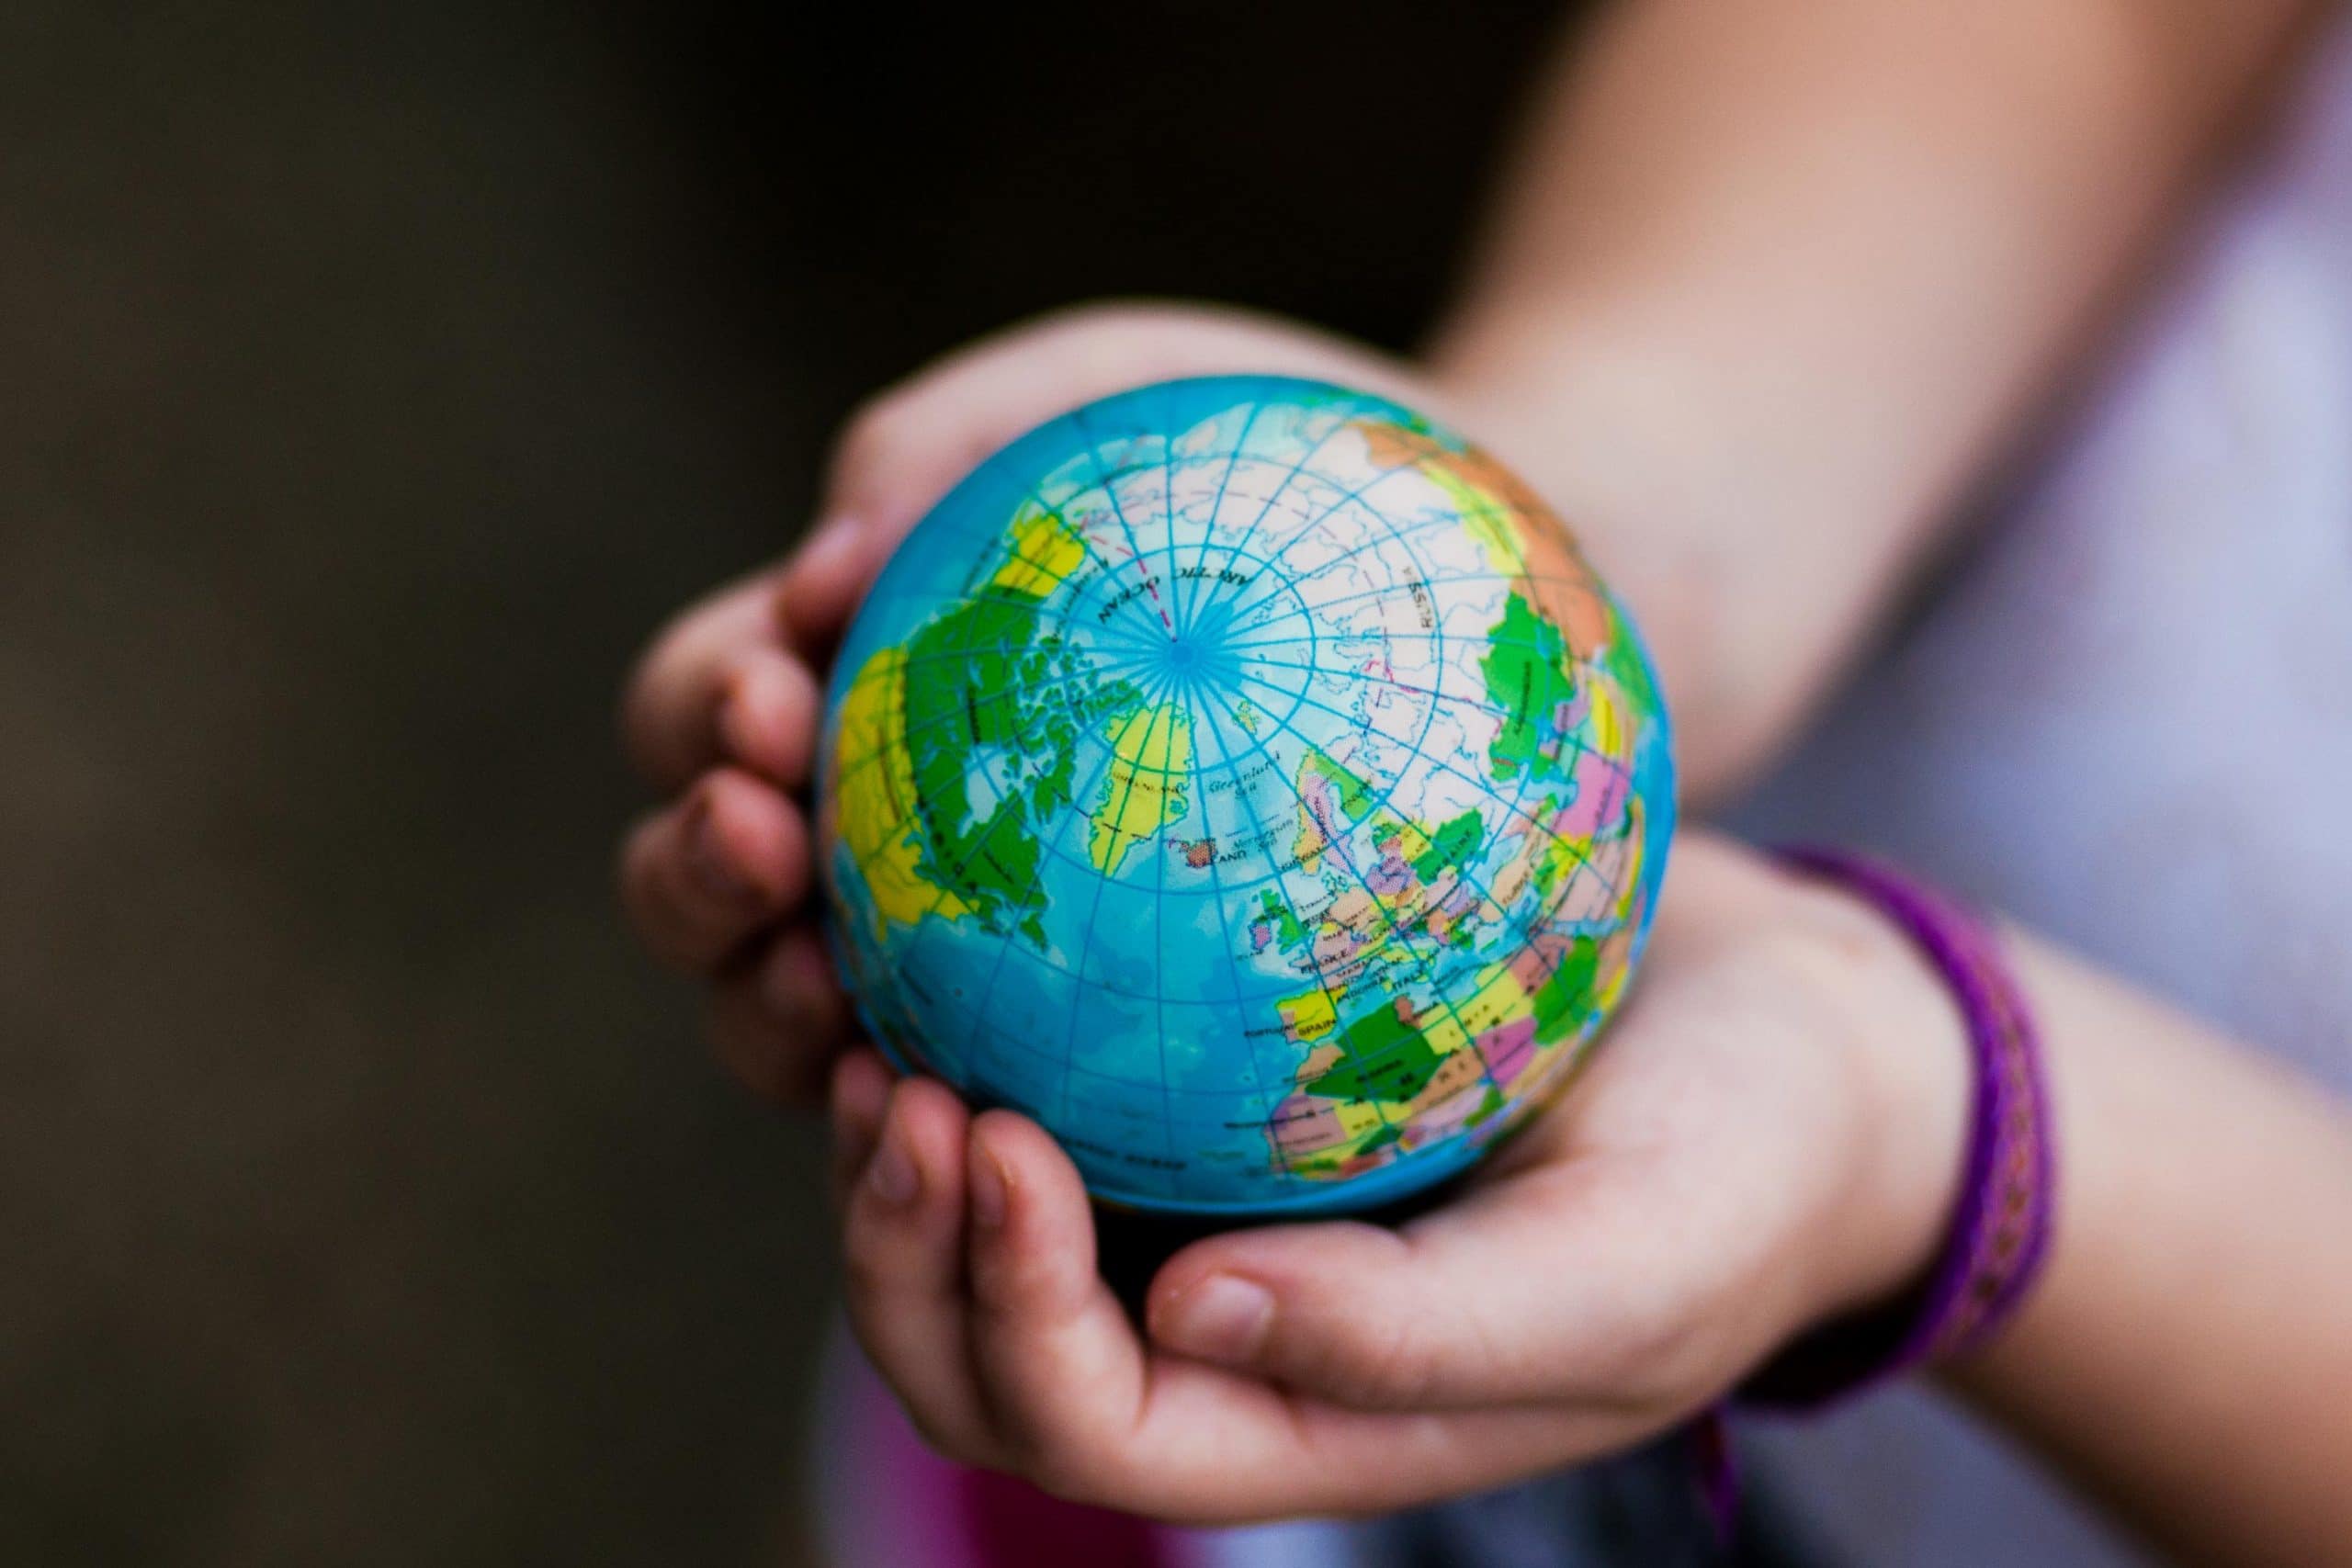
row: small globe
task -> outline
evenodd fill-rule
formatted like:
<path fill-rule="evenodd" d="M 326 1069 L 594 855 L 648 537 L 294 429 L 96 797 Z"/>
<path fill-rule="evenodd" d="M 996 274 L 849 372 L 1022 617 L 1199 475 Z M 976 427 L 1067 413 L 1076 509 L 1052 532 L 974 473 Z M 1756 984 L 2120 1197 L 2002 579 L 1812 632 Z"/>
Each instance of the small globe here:
<path fill-rule="evenodd" d="M 1675 818 L 1667 717 L 1639 636 L 1558 521 L 1492 457 L 1403 406 L 1329 384 L 1252 375 L 1164 382 L 1100 400 L 1049 422 L 996 454 L 930 512 L 890 560 L 847 636 L 830 690 L 820 765 L 820 832 L 837 957 L 867 1027 L 899 1067 L 936 1074 L 978 1104 L 1020 1109 L 1060 1140 L 1100 1200 L 1150 1210 L 1230 1216 L 1295 1215 L 1383 1206 L 1464 1170 L 1558 1090 L 1623 991 L 1643 947 Z"/>

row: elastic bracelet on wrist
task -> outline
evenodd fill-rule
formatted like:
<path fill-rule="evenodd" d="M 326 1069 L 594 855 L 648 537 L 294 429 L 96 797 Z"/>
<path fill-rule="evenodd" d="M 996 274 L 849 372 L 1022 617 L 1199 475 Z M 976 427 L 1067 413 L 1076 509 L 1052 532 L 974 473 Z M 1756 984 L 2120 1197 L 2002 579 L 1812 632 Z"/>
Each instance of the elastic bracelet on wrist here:
<path fill-rule="evenodd" d="M 2053 1130 L 2035 1021 L 1995 931 L 1957 903 L 1880 861 L 1831 848 L 1791 847 L 1778 852 L 1782 864 L 1843 889 L 1876 908 L 1901 928 L 1944 980 L 1962 1013 L 1973 1060 L 1973 1099 L 1962 1184 L 1941 1247 L 1919 1281 L 1893 1302 L 1815 1329 L 1789 1346 L 1735 1391 L 1739 1407 L 1795 1412 L 1812 1410 L 1922 1366 L 1966 1352 L 1990 1337 L 2026 1298 L 2047 1252 L 2056 1199 Z"/>

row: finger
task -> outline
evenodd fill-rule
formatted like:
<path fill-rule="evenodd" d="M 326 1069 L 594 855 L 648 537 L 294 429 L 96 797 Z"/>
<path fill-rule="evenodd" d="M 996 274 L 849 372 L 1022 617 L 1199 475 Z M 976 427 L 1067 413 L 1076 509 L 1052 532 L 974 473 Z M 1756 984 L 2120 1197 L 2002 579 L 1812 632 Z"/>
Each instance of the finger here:
<path fill-rule="evenodd" d="M 797 789 L 808 782 L 816 746 L 822 698 L 816 678 L 803 660 L 760 648 L 737 659 L 724 671 L 713 723 L 721 757 L 787 789 Z"/>
<path fill-rule="evenodd" d="M 775 571 L 762 570 L 727 586 L 681 613 L 660 633 L 631 675 L 620 706 L 624 744 L 634 763 L 657 788 L 676 789 L 725 753 L 725 726 L 761 750 L 742 761 L 757 767 L 776 741 L 777 708 L 797 701 L 777 617 Z M 798 682 L 812 684 L 804 670 Z"/>
<path fill-rule="evenodd" d="M 1358 1409 L 1462 1409 L 1560 1398 L 1644 1414 L 1694 1383 L 1697 1355 L 1688 1303 L 1664 1283 L 1679 1276 L 1657 1260 L 1679 1243 L 1673 1216 L 1622 1179 L 1611 1160 L 1548 1165 L 1466 1194 L 1447 1209 L 1398 1231 L 1351 1222 L 1280 1227 L 1212 1237 L 1172 1258 L 1153 1283 L 1147 1312 L 1153 1341 L 1170 1350 L 1250 1373 Z"/>
<path fill-rule="evenodd" d="M 971 1347 L 980 1395 L 1002 1461 L 1057 1495 L 1159 1516 L 1212 1519 L 1280 1511 L 1314 1492 L 1312 1477 L 1286 1465 L 1277 1490 L 1250 1484 L 1250 1472 L 1279 1454 L 1293 1460 L 1293 1411 L 1282 1396 L 1265 1385 L 1202 1366 L 1147 1362 L 1145 1347 L 1097 1272 L 1093 1220 L 1074 1166 L 1040 1127 L 1009 1112 L 991 1111 L 976 1122 L 969 1155 Z"/>
<path fill-rule="evenodd" d="M 623 902 L 644 943 L 661 961 L 690 973 L 707 973 L 754 932 L 800 903 L 808 892 L 810 865 L 807 827 L 798 811 L 769 785 L 741 771 L 722 769 L 708 775 L 679 804 L 650 816 L 634 829 L 624 845 L 620 872 Z"/>
<path fill-rule="evenodd" d="M 790 645 L 806 660 L 827 660 L 853 615 L 890 553 L 917 519 L 917 513 L 882 523 L 870 523 L 860 515 L 839 513 L 819 525 L 787 562 L 779 580 L 776 600 Z"/>
<path fill-rule="evenodd" d="M 1131 1437 L 1144 1393 L 1144 1347 L 1113 1293 L 1097 1274 L 1094 1222 L 1077 1170 L 1038 1124 L 1006 1111 L 988 1111 L 975 1122 L 969 1155 L 972 1348 L 982 1394 L 1002 1448 L 1047 1484 L 1078 1485 Z"/>
<path fill-rule="evenodd" d="M 1001 1461 L 1060 1495 L 1189 1523 L 1222 1524 L 1295 1515 L 1361 1512 L 1368 1496 L 1388 1507 L 1513 1480 L 1640 1435 L 1640 1427 L 1606 1412 L 1525 1407 L 1447 1416 L 1351 1410 L 1221 1369 L 1148 1351 L 1096 1273 L 1093 1224 L 1074 1167 L 1033 1122 L 997 1111 L 976 1121 L 969 1143 L 971 1340 L 973 1363 Z"/>
<path fill-rule="evenodd" d="M 1152 1429 L 1183 1425 L 1190 1441 L 1157 1445 L 1163 1458 L 1133 1472 L 1125 1490 L 1093 1495 L 1088 1500 L 1182 1524 L 1215 1528 L 1306 1517 L 1367 1517 L 1500 1487 L 1632 1446 L 1664 1427 L 1570 1407 L 1521 1407 L 1435 1414 L 1363 1412 L 1244 1381 L 1188 1362 L 1166 1360 L 1146 1421 Z"/>
<path fill-rule="evenodd" d="M 750 956 L 720 978 L 711 994 L 710 1030 L 720 1061 L 746 1088 L 773 1103 L 792 1108 L 813 1104 L 823 1092 L 836 1056 L 852 1037 L 851 1012 L 820 929 L 811 919 L 789 921 L 755 944 Z"/>
<path fill-rule="evenodd" d="M 996 1460 L 969 1354 L 964 1261 L 967 1113 L 952 1091 L 934 1080 L 910 1077 L 892 1089 L 876 1149 L 851 1190 L 846 1208 L 843 1241 L 848 1313 L 858 1338 L 925 1438 L 950 1458 L 982 1464 Z"/>
<path fill-rule="evenodd" d="M 876 1051 L 865 1049 L 846 1052 L 834 1066 L 829 1099 L 831 1131 L 830 1189 L 837 1212 L 844 1214 L 855 1181 L 872 1156 L 887 1112 L 893 1081 L 889 1068 Z"/>

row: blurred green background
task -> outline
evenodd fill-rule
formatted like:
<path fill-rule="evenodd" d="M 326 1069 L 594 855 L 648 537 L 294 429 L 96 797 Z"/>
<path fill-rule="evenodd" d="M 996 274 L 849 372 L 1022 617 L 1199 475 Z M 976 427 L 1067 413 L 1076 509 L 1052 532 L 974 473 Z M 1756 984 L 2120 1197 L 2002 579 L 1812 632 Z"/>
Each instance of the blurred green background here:
<path fill-rule="evenodd" d="M 690 992 L 641 964 L 612 913 L 610 845 L 639 800 L 610 747 L 611 694 L 637 645 L 683 599 L 786 546 L 811 504 L 828 431 L 855 398 L 968 335 L 1037 309 L 1112 291 L 1238 299 L 1407 344 L 1442 295 L 1525 72 L 1557 18 L 1542 7 L 1144 3 L 1029 8 L 1007 19 L 944 8 L 534 5 L 117 6 L 19 0 L 0 25 L 0 1562 L 197 1564 L 810 1562 L 798 1498 L 806 1389 L 830 1304 L 814 1139 L 734 1093 L 706 1063 Z"/>

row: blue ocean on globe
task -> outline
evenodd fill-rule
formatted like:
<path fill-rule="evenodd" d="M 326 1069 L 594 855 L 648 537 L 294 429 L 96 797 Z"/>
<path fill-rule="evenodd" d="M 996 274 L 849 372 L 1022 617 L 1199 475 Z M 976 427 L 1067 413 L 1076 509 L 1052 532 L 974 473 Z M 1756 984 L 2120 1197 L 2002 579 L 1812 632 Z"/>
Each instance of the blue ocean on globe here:
<path fill-rule="evenodd" d="M 829 691 L 820 770 L 821 860 L 840 967 L 869 1030 L 900 1069 L 936 1074 L 977 1104 L 1019 1109 L 1057 1137 L 1099 1200 L 1142 1209 L 1231 1217 L 1322 1213 L 1384 1206 L 1463 1171 L 1560 1090 L 1628 986 L 1653 914 L 1676 814 L 1668 727 L 1654 672 L 1632 621 L 1585 562 L 1567 529 L 1494 457 L 1395 401 L 1317 381 L 1239 375 L 1157 383 L 1074 409 L 1000 450 L 929 512 L 891 558 L 845 637 Z"/>

